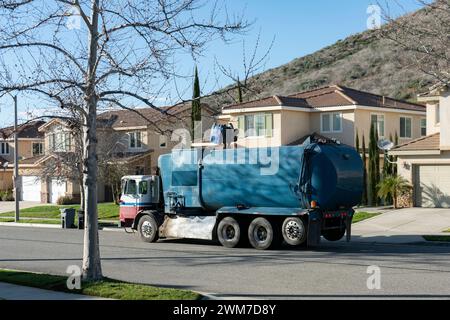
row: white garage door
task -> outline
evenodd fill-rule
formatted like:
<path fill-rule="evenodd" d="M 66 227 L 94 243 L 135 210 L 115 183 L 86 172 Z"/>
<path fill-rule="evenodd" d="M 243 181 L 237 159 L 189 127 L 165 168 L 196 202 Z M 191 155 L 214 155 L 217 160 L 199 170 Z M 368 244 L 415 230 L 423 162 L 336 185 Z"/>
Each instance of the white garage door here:
<path fill-rule="evenodd" d="M 57 179 L 53 179 L 51 180 L 50 191 L 50 199 L 51 203 L 57 203 L 57 201 L 58 199 L 66 194 L 66 182 L 62 181 L 58 181 Z"/>
<path fill-rule="evenodd" d="M 41 200 L 41 181 L 40 177 L 36 176 L 22 176 L 21 179 L 22 183 L 21 194 L 21 199 L 24 201 L 36 201 L 40 202 Z"/>
<path fill-rule="evenodd" d="M 421 165 L 416 167 L 415 192 L 415 205 L 421 207 L 427 207 L 450 208 L 450 165 Z"/>

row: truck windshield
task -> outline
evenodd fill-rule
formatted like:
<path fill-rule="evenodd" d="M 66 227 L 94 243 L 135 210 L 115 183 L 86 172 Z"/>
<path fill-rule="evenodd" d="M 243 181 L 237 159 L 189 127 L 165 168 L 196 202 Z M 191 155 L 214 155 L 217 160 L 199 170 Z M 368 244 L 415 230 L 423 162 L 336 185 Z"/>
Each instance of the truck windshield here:
<path fill-rule="evenodd" d="M 125 194 L 128 195 L 135 195 L 137 190 L 136 181 L 134 180 L 128 180 L 126 183 L 125 190 Z"/>

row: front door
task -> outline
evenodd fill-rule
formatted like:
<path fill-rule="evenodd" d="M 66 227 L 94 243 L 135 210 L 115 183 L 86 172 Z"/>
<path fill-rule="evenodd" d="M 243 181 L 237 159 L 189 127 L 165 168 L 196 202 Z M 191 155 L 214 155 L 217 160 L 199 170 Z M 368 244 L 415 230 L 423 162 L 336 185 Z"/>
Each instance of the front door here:
<path fill-rule="evenodd" d="M 128 219 L 133 219 L 137 215 L 138 193 L 138 182 L 134 179 L 124 179 L 122 187 L 122 194 L 120 200 L 120 214 L 121 218 Z"/>

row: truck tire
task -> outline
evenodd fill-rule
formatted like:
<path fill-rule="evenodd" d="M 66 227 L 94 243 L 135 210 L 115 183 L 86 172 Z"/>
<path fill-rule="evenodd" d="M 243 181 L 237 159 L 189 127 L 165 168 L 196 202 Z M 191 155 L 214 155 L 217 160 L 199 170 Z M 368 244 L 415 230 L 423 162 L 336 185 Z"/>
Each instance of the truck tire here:
<path fill-rule="evenodd" d="M 322 233 L 323 237 L 327 240 L 332 242 L 341 240 L 345 234 L 346 229 L 345 228 L 338 229 L 324 230 Z"/>
<path fill-rule="evenodd" d="M 307 238 L 307 230 L 304 223 L 301 218 L 297 217 L 289 217 L 284 220 L 282 227 L 282 233 L 284 241 L 288 244 L 292 246 L 297 246 L 301 245 L 306 242 Z"/>
<path fill-rule="evenodd" d="M 241 229 L 239 223 L 232 217 L 224 217 L 219 223 L 217 229 L 217 236 L 220 243 L 225 247 L 230 248 L 234 248 L 239 244 L 241 236 Z"/>
<path fill-rule="evenodd" d="M 148 243 L 155 242 L 158 240 L 159 236 L 158 225 L 153 215 L 147 215 L 147 214 L 142 216 L 139 220 L 138 226 L 138 230 L 141 240 Z"/>
<path fill-rule="evenodd" d="M 265 250 L 273 247 L 279 244 L 280 237 L 279 236 L 278 228 L 274 227 L 266 218 L 260 217 L 253 220 L 250 224 L 248 230 L 248 238 L 251 245 L 256 249 L 261 250 Z"/>

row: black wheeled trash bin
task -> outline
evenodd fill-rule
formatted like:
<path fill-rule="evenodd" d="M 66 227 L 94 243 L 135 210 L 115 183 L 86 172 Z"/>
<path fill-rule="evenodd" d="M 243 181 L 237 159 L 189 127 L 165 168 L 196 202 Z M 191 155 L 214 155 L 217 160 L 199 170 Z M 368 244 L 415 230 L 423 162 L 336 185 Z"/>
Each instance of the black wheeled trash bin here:
<path fill-rule="evenodd" d="M 60 209 L 61 215 L 61 222 L 62 228 L 67 229 L 72 228 L 74 227 L 75 215 L 75 209 L 69 208 L 62 208 L 64 209 Z"/>

